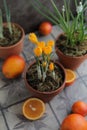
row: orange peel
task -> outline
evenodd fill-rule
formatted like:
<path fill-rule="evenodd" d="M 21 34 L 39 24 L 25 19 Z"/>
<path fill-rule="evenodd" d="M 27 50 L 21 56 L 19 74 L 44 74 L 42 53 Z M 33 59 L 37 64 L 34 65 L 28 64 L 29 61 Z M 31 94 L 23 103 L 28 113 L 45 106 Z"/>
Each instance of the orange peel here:
<path fill-rule="evenodd" d="M 66 79 L 65 86 L 69 86 L 73 84 L 76 78 L 76 74 L 73 70 L 69 69 L 65 69 L 66 75 Z"/>

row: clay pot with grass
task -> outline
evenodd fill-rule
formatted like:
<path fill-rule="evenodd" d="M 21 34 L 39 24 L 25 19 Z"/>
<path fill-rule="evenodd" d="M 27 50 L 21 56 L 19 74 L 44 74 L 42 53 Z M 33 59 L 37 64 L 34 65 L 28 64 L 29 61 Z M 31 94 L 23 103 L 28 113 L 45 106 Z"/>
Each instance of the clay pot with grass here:
<path fill-rule="evenodd" d="M 74 70 L 76 70 L 87 58 L 87 42 L 86 38 L 81 44 L 79 41 L 75 44 L 74 45 L 68 44 L 67 43 L 67 39 L 66 35 L 62 34 L 60 34 L 57 39 L 55 43 L 55 50 L 60 62 L 61 62 L 61 65 L 62 63 L 64 67 L 67 68 Z"/>
<path fill-rule="evenodd" d="M 15 23 L 12 23 L 11 20 L 9 8 L 7 6 L 6 0 L 4 0 L 4 4 L 6 15 L 6 20 L 7 20 L 4 24 L 2 17 L 2 12 L 0 9 L 0 58 L 4 59 L 8 57 L 9 56 L 14 55 L 18 55 L 22 52 L 23 48 L 24 36 L 25 36 L 24 29 L 19 25 Z"/>

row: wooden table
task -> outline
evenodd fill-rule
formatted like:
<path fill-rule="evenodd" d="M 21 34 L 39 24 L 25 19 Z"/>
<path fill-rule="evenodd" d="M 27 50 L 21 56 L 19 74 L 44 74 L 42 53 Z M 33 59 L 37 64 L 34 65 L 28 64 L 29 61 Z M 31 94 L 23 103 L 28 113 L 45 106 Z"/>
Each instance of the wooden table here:
<path fill-rule="evenodd" d="M 77 79 L 76 77 L 76 82 L 71 86 L 67 87 L 58 95 L 52 100 L 48 103 L 46 103 L 46 111 L 42 118 L 38 120 L 34 121 L 30 121 L 25 118 L 24 117 L 22 114 L 22 106 L 25 100 L 29 98 L 31 96 L 29 92 L 25 86 L 24 80 L 22 75 L 18 78 L 10 80 L 9 80 L 5 78 L 4 77 L 1 71 L 2 63 L 3 65 L 3 60 L 0 59 L 0 130 L 59 130 L 60 125 L 63 120 L 71 111 L 71 107 L 74 102 L 78 100 L 81 100 L 87 103 L 87 60 L 83 63 L 81 65 L 76 71 Z M 28 35 L 26 35 L 24 43 L 24 48 L 22 53 L 20 54 L 25 58 L 26 62 L 27 63 L 28 63 L 32 60 L 33 56 L 33 44 L 29 42 L 28 37 Z M 51 34 L 47 36 L 38 36 L 40 40 L 44 40 L 46 41 L 52 39 L 56 40 L 57 36 L 61 31 L 58 27 L 54 26 Z M 55 57 L 56 58 L 57 58 L 56 54 Z"/>

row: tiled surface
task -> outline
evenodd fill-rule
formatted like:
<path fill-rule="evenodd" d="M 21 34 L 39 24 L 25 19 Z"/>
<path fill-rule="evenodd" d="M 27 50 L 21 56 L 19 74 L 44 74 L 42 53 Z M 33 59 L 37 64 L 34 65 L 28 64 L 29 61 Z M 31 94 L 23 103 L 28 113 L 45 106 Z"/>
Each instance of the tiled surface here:
<path fill-rule="evenodd" d="M 55 127 L 56 129 L 58 128 L 58 124 L 48 104 L 46 104 L 46 111 L 43 116 L 40 120 L 32 121 L 30 121 L 23 117 L 22 112 L 22 108 L 21 110 L 23 103 L 24 102 L 20 103 L 11 107 L 7 108 L 9 109 L 4 110 L 5 116 L 7 120 L 7 122 L 9 126 L 10 130 L 15 130 L 13 129 L 20 130 L 39 130 L 37 129 L 46 130 L 44 129 L 48 130 L 52 130 L 54 128 L 53 124 L 50 122 L 50 118 L 52 122 L 54 122 Z"/>
<path fill-rule="evenodd" d="M 80 66 L 77 71 L 78 73 L 81 77 L 87 75 L 87 60 L 85 60 Z M 84 70 L 84 68 L 85 68 L 85 69 Z"/>
<path fill-rule="evenodd" d="M 0 90 L 0 102 L 2 106 L 2 107 L 6 107 L 10 105 L 20 101 L 20 100 L 24 100 L 26 98 L 30 96 L 30 95 L 25 87 L 24 80 L 22 79 L 21 81 L 21 77 L 20 79 L 16 79 L 11 82 Z"/>
<path fill-rule="evenodd" d="M 8 129 L 6 125 L 5 120 L 3 116 L 1 110 L 0 112 L 0 130 L 7 130 Z"/>
<path fill-rule="evenodd" d="M 15 79 L 9 80 L 4 77 L 1 71 L 2 63 L 3 65 L 3 60 L 0 59 L 0 130 L 59 130 L 60 126 L 61 123 L 66 116 L 70 113 L 71 113 L 71 107 L 74 102 L 78 100 L 81 100 L 86 102 L 87 104 L 87 60 L 83 63 L 81 65 L 76 71 L 77 78 L 73 85 L 70 86 L 65 88 L 63 91 L 52 100 L 48 103 L 46 103 L 46 111 L 42 118 L 38 120 L 34 121 L 30 121 L 25 118 L 24 117 L 22 113 L 22 107 L 25 100 L 31 96 L 31 95 L 27 89 L 24 82 L 23 75 Z M 28 37 L 28 35 L 26 35 L 24 43 L 24 47 L 23 51 L 21 55 L 25 58 L 26 63 L 29 63 L 34 58 L 33 55 L 33 44 L 29 42 Z M 44 40 L 46 41 L 52 39 L 56 39 L 59 33 L 60 33 L 60 29 L 56 26 L 55 25 L 51 34 L 47 36 L 41 36 L 37 33 L 38 36 L 41 41 Z M 57 58 L 56 53 L 54 57 L 56 60 Z"/>

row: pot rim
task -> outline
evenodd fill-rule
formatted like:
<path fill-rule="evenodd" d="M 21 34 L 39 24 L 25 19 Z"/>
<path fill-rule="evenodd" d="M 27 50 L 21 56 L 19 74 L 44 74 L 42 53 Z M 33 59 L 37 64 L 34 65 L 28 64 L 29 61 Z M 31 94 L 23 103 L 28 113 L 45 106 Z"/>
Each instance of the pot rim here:
<path fill-rule="evenodd" d="M 65 70 L 62 64 L 57 61 L 53 61 L 57 64 L 58 64 L 59 67 L 63 70 L 64 78 L 63 84 L 57 89 L 53 91 L 47 92 L 43 92 L 36 90 L 27 82 L 26 78 L 26 74 L 27 70 L 37 61 L 33 61 L 30 65 L 26 65 L 24 72 L 24 76 L 25 84 L 26 82 L 28 86 L 29 84 L 29 88 L 35 92 L 37 91 L 37 93 L 41 94 L 42 92 L 45 96 L 47 94 L 48 95 L 52 94 L 58 91 L 59 91 L 65 87 L 66 75 Z M 27 86 L 27 88 L 28 88 L 28 87 Z"/>
<path fill-rule="evenodd" d="M 3 46 L 5 47 L 0 46 L 0 50 L 1 49 L 5 50 L 4 49 L 12 48 L 18 45 L 18 43 L 19 45 L 21 41 L 22 43 L 23 38 L 24 40 L 25 34 L 24 30 L 19 24 L 15 23 L 11 23 L 12 25 L 16 25 L 21 31 L 22 33 L 21 37 L 19 41 L 13 45 L 9 46 Z M 4 25 L 8 24 L 6 23 L 2 24 Z"/>

